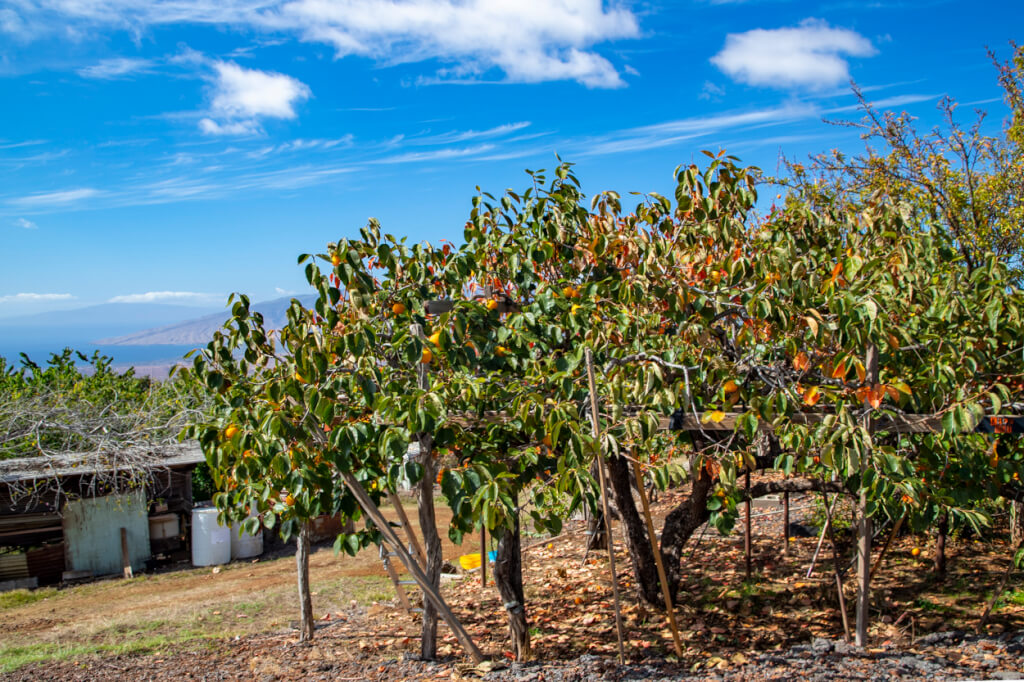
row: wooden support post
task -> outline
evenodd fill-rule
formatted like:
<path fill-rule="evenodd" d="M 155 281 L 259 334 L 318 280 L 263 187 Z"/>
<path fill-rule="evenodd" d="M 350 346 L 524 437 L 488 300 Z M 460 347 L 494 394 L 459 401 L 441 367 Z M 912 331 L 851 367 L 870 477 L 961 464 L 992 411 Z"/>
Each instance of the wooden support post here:
<path fill-rule="evenodd" d="M 382 561 L 389 576 L 396 589 L 396 594 L 399 600 L 406 612 L 412 614 L 414 610 L 402 585 L 400 577 L 396 570 L 390 561 L 386 547 L 381 546 L 380 553 Z"/>
<path fill-rule="evenodd" d="M 378 508 L 370 498 L 352 473 L 342 471 L 342 481 L 355 497 L 363 510 L 380 531 L 385 541 L 391 545 L 395 554 L 410 573 L 424 594 L 424 604 L 430 603 L 443 618 L 474 663 L 479 664 L 484 660 L 483 654 L 475 644 L 437 590 L 432 585 L 423 570 L 403 545 L 400 539 Z"/>
<path fill-rule="evenodd" d="M 123 527 L 120 529 L 121 551 L 121 559 L 124 579 L 133 578 L 133 571 L 131 563 L 127 538 L 127 529 Z"/>
<path fill-rule="evenodd" d="M 632 464 L 639 494 L 643 510 L 648 533 L 657 568 L 668 619 L 673 638 L 674 647 L 678 657 L 682 660 L 683 650 L 674 611 L 674 607 L 664 566 L 662 554 L 655 530 L 639 463 L 636 459 L 632 459 Z"/>
<path fill-rule="evenodd" d="M 388 499 L 394 507 L 407 537 L 408 538 L 417 558 L 419 559 L 421 566 L 426 566 L 426 556 L 417 536 L 411 527 L 409 519 L 402 505 L 400 497 L 395 492 L 389 492 Z"/>
<path fill-rule="evenodd" d="M 823 489 L 822 493 L 823 497 L 824 506 L 827 511 L 828 516 L 825 524 L 828 531 L 833 552 L 834 566 L 834 570 L 838 599 L 845 640 L 850 642 L 850 631 L 844 593 L 840 564 L 840 559 L 838 549 L 836 544 L 832 516 L 835 504 L 839 499 L 839 495 L 837 494 L 832 506 L 829 507 L 827 493 Z"/>
<path fill-rule="evenodd" d="M 750 499 L 750 474 L 749 469 L 745 474 L 745 489 L 746 493 L 745 512 L 744 547 L 745 557 L 745 572 L 747 581 L 751 578 L 752 568 L 752 540 L 751 517 L 751 509 L 752 503 Z"/>
<path fill-rule="evenodd" d="M 624 663 L 624 639 L 614 553 L 614 544 L 613 540 L 605 470 L 602 449 L 600 441 L 600 430 L 592 351 L 589 347 L 585 349 L 585 356 L 590 398 L 590 407 L 592 431 L 596 449 L 595 456 L 598 470 L 605 530 L 610 568 L 619 656 L 620 663 Z"/>
<path fill-rule="evenodd" d="M 486 589 L 487 581 L 487 570 L 488 556 L 486 540 L 487 535 L 486 526 L 481 523 L 481 547 L 480 551 L 481 555 L 481 587 Z"/>
<path fill-rule="evenodd" d="M 855 644 L 859 647 L 866 647 L 869 617 L 871 560 L 870 556 L 872 536 L 872 522 L 867 513 L 867 491 L 862 484 L 857 506 L 858 522 L 858 543 L 857 564 L 858 586 L 856 610 L 856 631 Z M 871 344 L 867 346 L 865 359 L 866 381 L 873 386 L 879 382 L 879 360 L 877 347 Z M 867 471 L 871 454 L 872 444 L 869 443 L 863 454 L 860 464 L 860 470 L 862 475 Z M 870 435 L 873 431 L 873 425 L 870 413 L 864 417 L 863 426 Z M 870 406 L 865 400 L 865 409 Z"/>
<path fill-rule="evenodd" d="M 891 543 L 899 532 L 907 516 L 906 511 L 896 522 L 891 532 L 873 566 L 870 572 L 870 577 L 873 577 L 879 568 L 886 553 Z"/>
<path fill-rule="evenodd" d="M 783 528 L 784 548 L 783 555 L 788 557 L 790 543 L 789 539 L 790 535 L 790 506 L 789 491 L 783 493 Z"/>

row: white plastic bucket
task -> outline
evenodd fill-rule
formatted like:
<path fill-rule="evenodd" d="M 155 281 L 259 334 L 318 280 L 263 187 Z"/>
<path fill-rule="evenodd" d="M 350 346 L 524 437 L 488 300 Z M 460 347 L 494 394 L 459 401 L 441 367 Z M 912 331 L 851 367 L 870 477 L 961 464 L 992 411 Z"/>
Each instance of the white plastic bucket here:
<path fill-rule="evenodd" d="M 254 535 L 250 535 L 241 530 L 242 523 L 231 523 L 230 534 L 230 553 L 231 559 L 238 559 L 249 558 L 259 556 L 263 553 L 263 543 L 262 528 Z"/>
<path fill-rule="evenodd" d="M 229 528 L 219 524 L 217 520 L 218 509 L 214 508 L 198 508 L 192 510 L 192 562 L 194 566 L 208 566 L 228 563 L 231 558 L 231 532 Z"/>

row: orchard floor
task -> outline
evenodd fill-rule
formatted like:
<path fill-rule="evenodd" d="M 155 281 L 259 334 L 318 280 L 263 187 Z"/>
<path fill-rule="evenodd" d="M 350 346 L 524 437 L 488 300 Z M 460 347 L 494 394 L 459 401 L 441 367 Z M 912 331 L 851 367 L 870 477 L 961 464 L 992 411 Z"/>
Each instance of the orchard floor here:
<path fill-rule="evenodd" d="M 710 532 L 690 542 L 676 614 L 683 634 L 684 658 L 676 661 L 664 615 L 639 607 L 627 576 L 621 578 L 627 666 L 615 665 L 617 648 L 606 552 L 584 557 L 584 536 L 576 525 L 552 540 L 525 539 L 524 573 L 536 664 L 511 664 L 503 609 L 494 586 L 482 587 L 478 572 L 444 583 L 443 594 L 491 662 L 491 669 L 469 666 L 448 628 L 441 624 L 438 663 L 417 661 L 419 624 L 399 607 L 374 550 L 337 558 L 327 545 L 311 556 L 311 575 L 318 628 L 313 644 L 298 644 L 294 627 L 297 614 L 293 556 L 284 556 L 208 569 L 189 569 L 71 587 L 0 594 L 0 674 L 9 679 L 89 680 L 94 679 L 296 679 L 364 680 L 477 678 L 539 680 L 724 678 L 729 679 L 1016 679 L 1024 669 L 1024 581 L 1015 573 L 982 635 L 970 634 L 1008 564 L 1010 551 L 1005 542 L 983 544 L 959 539 L 950 541 L 948 577 L 937 581 L 930 572 L 930 543 L 917 536 L 896 538 L 874 580 L 870 648 L 858 652 L 845 644 L 836 602 L 831 552 L 827 545 L 810 579 L 805 576 L 817 538 L 796 538 L 783 558 L 779 515 L 754 518 L 754 575 L 746 581 L 741 532 L 725 538 Z M 446 559 L 478 549 L 468 542 L 461 549 L 445 542 Z M 664 494 L 656 511 L 665 512 L 677 498 Z M 620 550 L 616 564 L 628 572 L 628 557 Z M 853 597 L 852 572 L 847 579 L 848 606 Z M 438 507 L 442 537 L 448 520 Z"/>

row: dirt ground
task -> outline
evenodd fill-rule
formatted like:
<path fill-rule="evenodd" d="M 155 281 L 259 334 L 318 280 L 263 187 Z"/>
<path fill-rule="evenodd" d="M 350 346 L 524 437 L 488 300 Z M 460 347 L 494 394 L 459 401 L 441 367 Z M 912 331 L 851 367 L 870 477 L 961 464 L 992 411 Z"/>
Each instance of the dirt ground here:
<path fill-rule="evenodd" d="M 215 569 L 190 569 L 0 597 L 4 637 L 0 646 L 0 669 L 14 679 L 167 679 L 393 679 L 484 674 L 465 667 L 459 645 L 442 624 L 438 665 L 413 661 L 418 648 L 419 618 L 400 609 L 374 549 L 354 557 L 335 556 L 328 544 L 311 556 L 311 576 L 319 631 L 313 645 L 298 645 L 294 624 L 298 614 L 292 556 L 235 563 Z M 814 537 L 793 537 L 788 556 L 782 556 L 781 518 L 758 509 L 754 521 L 753 576 L 746 580 L 740 532 L 724 538 L 711 531 L 694 538 L 687 548 L 684 581 L 676 611 L 683 637 L 684 660 L 673 662 L 671 635 L 663 614 L 645 609 L 637 601 L 628 574 L 628 558 L 620 545 L 617 551 L 627 658 L 634 662 L 665 662 L 687 672 L 739 670 L 767 652 L 783 652 L 821 638 L 834 641 L 842 637 L 830 551 L 823 552 L 810 578 L 805 576 L 818 539 Z M 1004 543 L 988 544 L 955 537 L 950 544 L 950 570 L 945 579 L 937 580 L 929 571 L 930 539 L 906 535 L 894 541 L 874 582 L 871 639 L 881 647 L 910 647 L 928 633 L 973 629 L 988 598 L 1007 566 L 1009 550 Z M 532 641 L 537 657 L 554 665 L 568 665 L 584 656 L 613 657 L 617 647 L 606 553 L 585 554 L 580 524 L 570 524 L 558 539 L 525 538 L 524 571 Z M 443 583 L 443 594 L 478 645 L 491 660 L 506 661 L 510 655 L 504 610 L 493 584 L 483 587 L 477 572 Z M 986 634 L 995 637 L 1024 629 L 1024 584 L 1018 574 L 997 607 Z M 445 558 L 456 563 L 457 555 L 478 550 L 470 537 L 462 548 L 445 542 Z M 667 493 L 656 510 L 663 515 L 679 498 Z M 439 505 L 440 535 L 446 536 L 448 517 Z M 854 594 L 851 572 L 846 581 L 848 601 Z M 1023 667 L 1011 659 L 1008 671 Z M 794 521 L 810 512 L 794 512 Z"/>

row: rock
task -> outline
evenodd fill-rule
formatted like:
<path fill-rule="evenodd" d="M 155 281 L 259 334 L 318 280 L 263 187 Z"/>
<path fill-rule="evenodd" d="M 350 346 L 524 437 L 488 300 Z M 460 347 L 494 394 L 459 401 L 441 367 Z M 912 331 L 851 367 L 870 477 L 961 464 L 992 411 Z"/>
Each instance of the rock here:
<path fill-rule="evenodd" d="M 921 659 L 914 656 L 905 656 L 897 660 L 897 665 L 909 671 L 918 672 L 925 674 L 934 672 L 937 667 L 935 664 Z"/>
<path fill-rule="evenodd" d="M 811 649 L 817 653 L 829 653 L 833 651 L 834 645 L 832 641 L 822 638 L 815 638 L 811 644 Z"/>
<path fill-rule="evenodd" d="M 834 643 L 833 648 L 834 653 L 841 655 L 848 655 L 854 651 L 855 647 L 843 640 L 839 640 Z"/>
<path fill-rule="evenodd" d="M 989 674 L 992 679 L 1005 680 L 1024 680 L 1024 673 L 1020 672 L 1006 671 L 996 671 Z"/>
<path fill-rule="evenodd" d="M 962 640 L 964 633 L 957 630 L 950 630 L 943 632 L 934 632 L 917 639 L 915 643 L 918 645 L 932 646 L 942 644 L 952 644 Z"/>

